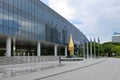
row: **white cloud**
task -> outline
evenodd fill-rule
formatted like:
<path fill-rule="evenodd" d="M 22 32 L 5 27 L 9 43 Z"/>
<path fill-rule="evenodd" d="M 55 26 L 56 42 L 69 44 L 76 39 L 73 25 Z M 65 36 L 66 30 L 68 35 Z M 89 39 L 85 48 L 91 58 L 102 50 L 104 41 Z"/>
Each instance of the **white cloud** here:
<path fill-rule="evenodd" d="M 69 20 L 72 20 L 74 16 L 75 12 L 76 13 L 75 9 L 70 6 L 68 2 L 70 0 L 49 0 L 49 6 L 53 9 L 55 10 L 64 17 Z"/>
<path fill-rule="evenodd" d="M 48 3 L 47 3 L 50 7 L 56 11 L 75 25 L 76 25 L 76 27 L 80 29 L 88 38 L 93 37 L 100 37 L 102 41 L 103 42 L 107 41 L 111 41 L 112 34 L 115 32 L 120 32 L 119 29 L 120 31 L 120 1 L 118 0 L 108 0 L 110 1 L 106 0 L 48 0 Z"/>

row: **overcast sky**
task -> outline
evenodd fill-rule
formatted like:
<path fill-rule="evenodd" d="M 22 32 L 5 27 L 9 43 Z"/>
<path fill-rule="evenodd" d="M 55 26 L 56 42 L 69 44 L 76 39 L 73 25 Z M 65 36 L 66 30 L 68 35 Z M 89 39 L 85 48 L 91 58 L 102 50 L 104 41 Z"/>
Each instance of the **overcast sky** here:
<path fill-rule="evenodd" d="M 88 39 L 93 38 L 95 37 L 97 40 L 98 36 L 103 44 L 103 42 L 111 41 L 112 36 L 114 32 L 120 32 L 120 0 L 40 0 L 43 2 L 53 9 L 68 20 L 72 23 L 81 31 L 86 35 Z"/>

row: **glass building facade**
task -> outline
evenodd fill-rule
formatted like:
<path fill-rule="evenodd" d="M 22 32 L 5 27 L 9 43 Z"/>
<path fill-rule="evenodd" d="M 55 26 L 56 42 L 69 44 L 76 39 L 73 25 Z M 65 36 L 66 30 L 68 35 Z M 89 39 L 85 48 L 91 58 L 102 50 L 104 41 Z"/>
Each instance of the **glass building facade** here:
<path fill-rule="evenodd" d="M 22 38 L 25 38 L 33 40 L 37 40 L 50 42 L 60 44 L 67 44 L 69 39 L 69 35 L 72 34 L 73 36 L 73 40 L 74 42 L 79 41 L 83 42 L 86 38 L 87 39 L 83 33 L 81 32 L 74 26 L 61 16 L 47 6 L 39 0 L 0 0 L 0 33 L 7 35 L 14 36 Z"/>
<path fill-rule="evenodd" d="M 35 55 L 46 54 L 53 54 L 55 51 L 56 53 L 54 54 L 60 54 L 62 50 L 59 49 L 61 47 L 54 48 L 54 45 L 58 44 L 60 46 L 65 46 L 66 48 L 65 52 L 67 53 L 67 46 L 69 39 L 70 34 L 72 34 L 73 39 L 74 43 L 78 46 L 88 40 L 84 34 L 68 21 L 60 15 L 43 3 L 39 0 L 0 0 L 0 42 L 0 49 L 5 47 L 6 44 L 6 52 L 10 57 L 11 53 L 11 52 L 15 52 L 16 48 L 18 49 L 22 48 L 27 47 L 27 49 L 31 47 L 32 50 L 36 45 L 37 47 L 37 54 Z M 44 49 L 49 43 L 49 46 L 50 44 L 49 49 Z M 50 43 L 51 45 L 52 43 L 52 49 L 51 47 Z M 40 42 L 39 44 L 36 42 Z M 55 50 L 58 48 L 59 50 Z M 12 39 L 15 38 L 16 40 Z M 35 50 L 34 53 L 36 53 Z M 42 45 L 43 47 L 40 46 Z M 41 51 L 40 49 L 41 47 Z M 44 44 L 41 44 L 42 43 Z M 24 47 L 21 47 L 22 46 Z M 15 48 L 12 48 L 13 47 Z M 63 51 L 64 53 L 64 50 Z"/>

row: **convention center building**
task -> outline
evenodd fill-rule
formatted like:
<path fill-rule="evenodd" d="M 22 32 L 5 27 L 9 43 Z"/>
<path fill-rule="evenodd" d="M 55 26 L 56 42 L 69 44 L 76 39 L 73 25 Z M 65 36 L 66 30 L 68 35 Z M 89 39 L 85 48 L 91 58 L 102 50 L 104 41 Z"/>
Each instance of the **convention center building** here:
<path fill-rule="evenodd" d="M 35 55 L 33 56 L 51 55 L 56 56 L 60 55 L 64 55 L 67 56 L 68 50 L 67 48 L 69 40 L 69 36 L 72 34 L 73 41 L 76 46 L 78 46 L 88 40 L 84 34 L 72 24 L 67 20 L 56 12 L 50 8 L 45 4 L 39 0 L 0 0 L 0 56 L 6 56 L 8 57 L 20 55 L 20 56 L 25 55 L 23 56 L 31 55 L 29 56 Z"/>

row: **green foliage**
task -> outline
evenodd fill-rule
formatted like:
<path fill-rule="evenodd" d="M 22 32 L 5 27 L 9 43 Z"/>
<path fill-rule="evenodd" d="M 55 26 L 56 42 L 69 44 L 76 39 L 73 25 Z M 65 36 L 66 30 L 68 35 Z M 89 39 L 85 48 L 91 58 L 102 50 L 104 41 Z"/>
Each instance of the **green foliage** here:
<path fill-rule="evenodd" d="M 104 55 L 113 56 L 113 53 L 115 53 L 115 55 L 119 55 L 120 53 L 120 43 L 114 42 L 107 42 L 103 44 L 102 45 L 102 46 L 104 50 Z"/>
<path fill-rule="evenodd" d="M 101 44 L 97 44 L 99 45 L 97 51 L 99 48 L 99 52 L 100 54 L 99 55 L 103 56 L 104 50 L 104 49 Z"/>
<path fill-rule="evenodd" d="M 120 54 L 120 46 L 116 46 L 112 48 L 112 51 L 116 54 L 114 55 L 119 56 Z"/>

